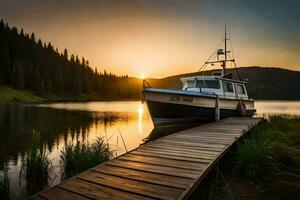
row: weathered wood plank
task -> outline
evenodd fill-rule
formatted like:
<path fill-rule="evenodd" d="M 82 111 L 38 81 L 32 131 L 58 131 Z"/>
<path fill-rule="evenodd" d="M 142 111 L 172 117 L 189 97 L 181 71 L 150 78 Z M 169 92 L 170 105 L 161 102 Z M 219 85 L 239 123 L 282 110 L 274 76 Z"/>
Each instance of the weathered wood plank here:
<path fill-rule="evenodd" d="M 72 178 L 67 181 L 62 182 L 58 187 L 76 194 L 80 194 L 88 198 L 93 199 L 103 199 L 112 200 L 110 199 L 123 200 L 121 199 L 132 200 L 130 199 L 136 200 L 151 199 L 151 198 L 144 196 L 126 192 L 122 190 L 104 186 L 97 184 L 92 183 L 76 178 Z M 72 199 L 71 195 L 70 198 L 65 198 L 68 199 Z"/>
<path fill-rule="evenodd" d="M 161 158 L 165 158 L 169 159 L 178 160 L 194 162 L 203 163 L 207 163 L 211 162 L 212 159 L 204 158 L 187 157 L 181 156 L 177 156 L 166 154 L 161 154 L 154 152 L 145 152 L 138 150 L 140 151 L 135 151 L 130 153 L 136 155 L 149 156 Z"/>
<path fill-rule="evenodd" d="M 39 195 L 44 198 L 49 200 L 64 199 L 81 200 L 85 200 L 90 199 L 85 197 L 71 192 L 58 187 L 54 187 L 47 190 L 46 190 L 40 193 Z"/>
<path fill-rule="evenodd" d="M 204 155 L 215 156 L 219 154 L 216 152 L 206 151 L 198 149 L 198 150 L 189 149 L 185 149 L 173 147 L 173 148 L 169 146 L 170 147 L 160 146 L 155 147 L 151 146 L 146 146 L 142 147 L 142 149 L 153 150 L 158 150 L 168 152 L 174 152 L 184 153 L 188 155 Z"/>
<path fill-rule="evenodd" d="M 39 195 L 35 195 L 30 197 L 29 196 L 28 200 L 47 200 L 47 199 L 37 196 Z"/>
<path fill-rule="evenodd" d="M 158 174 L 129 169 L 121 167 L 111 166 L 105 165 L 101 168 L 91 169 L 100 172 L 104 174 L 112 175 L 130 179 L 143 182 L 150 183 L 157 185 L 159 185 L 181 189 L 185 189 L 190 185 L 192 181 L 191 179 L 175 177 L 173 176 Z"/>
<path fill-rule="evenodd" d="M 195 178 L 199 174 L 200 170 L 190 170 L 177 168 L 162 166 L 155 165 L 143 163 L 134 162 L 122 160 L 113 160 L 112 162 L 108 162 L 107 165 L 109 165 L 121 167 L 125 168 L 132 169 L 149 172 L 154 173 L 167 175 L 179 177 L 184 178 L 191 178 L 191 179 Z"/>
<path fill-rule="evenodd" d="M 205 154 L 197 153 L 191 153 L 191 152 L 187 154 L 188 153 L 177 151 L 167 150 L 155 149 L 151 149 L 141 148 L 136 151 L 137 152 L 150 153 L 162 155 L 166 155 L 175 156 L 175 158 L 179 158 L 183 157 L 188 158 L 196 158 L 210 160 L 212 160 L 216 157 L 214 156 Z"/>
<path fill-rule="evenodd" d="M 180 145 L 164 143 L 156 142 L 152 142 L 148 144 L 147 143 L 147 147 L 152 147 L 157 148 L 155 147 L 171 148 L 177 148 L 184 149 L 182 148 L 189 150 L 202 150 L 211 152 L 218 153 L 222 151 L 222 149 L 209 149 L 205 147 L 198 147 L 186 145 Z"/>
<path fill-rule="evenodd" d="M 131 154 L 127 154 L 117 158 L 120 160 L 124 160 L 137 162 L 150 164 L 162 166 L 172 167 L 184 169 L 200 170 L 201 171 L 208 165 L 204 163 L 189 162 L 187 161 L 176 160 L 161 158 L 155 157 L 143 156 Z"/>
<path fill-rule="evenodd" d="M 185 134 L 183 134 L 179 136 L 174 136 L 174 138 L 185 138 L 190 137 L 188 138 L 194 139 L 194 138 L 199 140 L 204 139 L 202 140 L 212 139 L 217 140 L 230 141 L 234 140 L 240 137 L 242 137 L 240 136 L 244 134 L 237 135 L 227 136 L 226 136 L 219 134 L 192 134 L 194 135 L 190 134 L 191 135 Z"/>
<path fill-rule="evenodd" d="M 178 145 L 186 146 L 197 147 L 204 147 L 208 149 L 223 150 L 226 146 L 227 145 L 213 144 L 209 144 L 193 142 L 185 142 L 175 141 L 161 140 L 157 140 L 159 141 L 155 141 L 155 143 L 162 143 Z"/>
<path fill-rule="evenodd" d="M 166 199 L 174 199 L 178 198 L 183 191 L 182 189 L 175 188 L 163 186 L 132 180 L 126 178 L 122 178 L 115 176 L 105 174 L 98 172 L 92 171 L 88 171 L 88 172 L 78 175 L 77 178 L 93 183 L 107 186 L 116 189 L 121 189 L 128 192 L 145 196 L 152 198 Z"/>
<path fill-rule="evenodd" d="M 190 138 L 173 138 L 169 137 L 171 138 L 165 138 L 159 141 L 173 141 L 177 142 L 178 141 L 182 142 L 197 143 L 213 144 L 222 145 L 227 145 L 232 142 L 232 140 L 228 141 L 222 140 L 212 139 L 196 138 L 198 139 Z"/>
<path fill-rule="evenodd" d="M 184 144 L 194 146 L 200 146 L 204 147 L 204 146 L 208 148 L 222 148 L 228 146 L 225 144 L 214 144 L 214 143 L 212 144 L 204 142 L 190 141 L 185 141 L 169 139 L 159 139 L 161 140 L 157 140 L 157 142 L 167 142 L 180 144 Z"/>
<path fill-rule="evenodd" d="M 195 138 L 195 139 L 200 138 L 211 139 L 209 138 L 213 139 L 226 140 L 231 140 L 235 137 L 234 136 L 230 136 L 217 134 L 198 133 L 194 133 L 196 134 L 177 134 L 171 135 L 173 139 L 174 138 Z"/>

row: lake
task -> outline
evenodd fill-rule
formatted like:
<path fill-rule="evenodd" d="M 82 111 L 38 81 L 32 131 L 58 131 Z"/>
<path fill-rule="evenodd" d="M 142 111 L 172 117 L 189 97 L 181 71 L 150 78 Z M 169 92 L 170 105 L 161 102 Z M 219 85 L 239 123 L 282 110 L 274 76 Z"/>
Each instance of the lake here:
<path fill-rule="evenodd" d="M 30 133 L 32 129 L 37 129 L 41 130 L 42 138 L 43 143 L 46 147 L 54 169 L 50 173 L 52 179 L 51 186 L 59 183 L 61 179 L 61 151 L 66 143 L 76 143 L 77 141 L 86 142 L 84 141 L 92 142 L 98 137 L 102 137 L 110 144 L 115 156 L 125 153 L 125 149 L 130 150 L 139 146 L 143 141 L 151 132 L 157 134 L 153 129 L 153 125 L 149 114 L 146 105 L 138 101 L 114 101 L 112 102 L 96 102 L 36 104 L 32 105 L 26 104 L 0 104 L 0 163 L 6 163 L 9 168 L 8 171 L 10 178 L 11 199 L 19 199 L 28 196 L 26 189 L 26 180 L 20 177 L 21 162 L 30 138 Z M 300 115 L 300 101 L 256 101 L 257 115 L 282 114 L 287 114 Z"/>

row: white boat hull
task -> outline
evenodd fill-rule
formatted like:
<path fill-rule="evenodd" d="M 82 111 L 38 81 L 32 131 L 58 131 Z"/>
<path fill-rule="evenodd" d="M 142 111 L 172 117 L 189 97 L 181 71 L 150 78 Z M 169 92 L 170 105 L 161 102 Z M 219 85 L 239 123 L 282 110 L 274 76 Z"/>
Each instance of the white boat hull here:
<path fill-rule="evenodd" d="M 144 89 L 144 94 L 147 105 L 154 124 L 157 125 L 161 124 L 176 123 L 186 121 L 194 121 L 198 120 L 205 121 L 213 121 L 215 118 L 216 107 L 216 103 L 217 97 L 213 95 L 206 95 L 193 92 L 166 90 L 157 89 L 149 88 Z M 254 108 L 254 100 L 245 100 L 233 99 L 219 98 L 218 102 L 219 106 L 220 118 L 232 117 L 242 115 L 237 111 L 238 104 L 242 103 L 245 107 L 245 111 L 244 116 L 253 116 L 256 110 Z"/>

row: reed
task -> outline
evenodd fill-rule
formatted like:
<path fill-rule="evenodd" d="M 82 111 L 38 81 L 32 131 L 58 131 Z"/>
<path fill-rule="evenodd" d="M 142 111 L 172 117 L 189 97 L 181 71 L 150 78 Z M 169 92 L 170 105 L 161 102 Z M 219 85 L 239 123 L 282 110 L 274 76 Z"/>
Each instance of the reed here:
<path fill-rule="evenodd" d="M 234 172 L 245 177 L 258 179 L 275 176 L 281 176 L 287 168 L 299 168 L 300 164 L 300 155 L 299 151 L 300 141 L 299 133 L 300 127 L 300 117 L 296 116 L 283 116 L 276 115 L 270 117 L 268 121 L 261 122 L 249 132 L 251 136 L 239 142 L 238 142 L 236 151 L 234 152 L 234 156 L 233 166 Z"/>
<path fill-rule="evenodd" d="M 8 199 L 9 195 L 10 183 L 10 177 L 9 177 L 7 168 L 4 164 L 0 166 L 0 171 L 1 169 L 0 174 L 0 199 Z"/>
<path fill-rule="evenodd" d="M 248 136 L 238 142 L 235 148 L 223 157 L 205 181 L 199 187 L 194 199 L 209 199 L 213 200 L 228 199 L 272 199 L 276 200 L 287 199 L 299 199 L 300 193 L 300 127 L 300 116 L 283 115 L 270 116 L 268 120 L 263 121 L 256 126 L 249 132 Z"/>
<path fill-rule="evenodd" d="M 22 161 L 22 165 L 20 173 L 21 179 L 24 177 L 26 178 L 26 183 L 27 189 L 30 194 L 33 194 L 49 186 L 49 181 L 52 179 L 49 175 L 49 171 L 52 167 L 51 161 L 49 159 L 44 146 L 42 145 L 41 140 L 41 135 L 39 130 L 34 129 L 31 133 L 31 141 L 28 149 Z"/>
<path fill-rule="evenodd" d="M 63 174 L 62 179 L 64 179 L 70 177 L 79 173 L 85 170 L 95 166 L 110 159 L 112 157 L 113 153 L 110 149 L 109 145 L 105 142 L 104 138 L 100 137 L 99 137 L 92 143 L 87 143 L 89 142 L 84 143 L 78 142 L 74 145 L 75 144 L 65 144 L 65 148 L 62 151 L 61 157 L 63 166 Z"/>

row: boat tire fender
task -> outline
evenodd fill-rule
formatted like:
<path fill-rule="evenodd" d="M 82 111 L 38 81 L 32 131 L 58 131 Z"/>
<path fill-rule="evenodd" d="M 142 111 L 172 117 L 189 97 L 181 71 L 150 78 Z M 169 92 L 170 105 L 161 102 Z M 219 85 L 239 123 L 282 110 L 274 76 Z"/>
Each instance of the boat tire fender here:
<path fill-rule="evenodd" d="M 245 116 L 246 114 L 246 105 L 242 102 L 240 101 L 238 104 L 236 109 L 239 116 Z"/>

